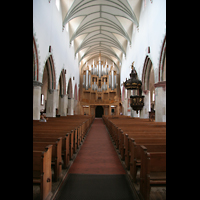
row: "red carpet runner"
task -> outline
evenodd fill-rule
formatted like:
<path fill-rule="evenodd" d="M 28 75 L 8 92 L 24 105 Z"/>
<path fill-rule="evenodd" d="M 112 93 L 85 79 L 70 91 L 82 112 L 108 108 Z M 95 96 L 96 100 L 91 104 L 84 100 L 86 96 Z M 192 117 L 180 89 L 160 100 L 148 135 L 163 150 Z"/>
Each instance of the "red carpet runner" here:
<path fill-rule="evenodd" d="M 76 158 L 69 171 L 69 173 L 78 174 L 126 174 L 126 173 L 118 157 L 113 145 L 106 128 L 101 118 L 100 119 L 96 118 L 93 123 L 83 144 Z"/>
<path fill-rule="evenodd" d="M 104 124 L 101 118 L 99 119 L 95 119 L 81 148 L 78 154 L 69 170 L 69 174 L 64 182 L 62 187 L 56 197 L 56 200 L 123 200 L 136 200 L 135 195 L 131 191 L 130 185 L 126 179 L 126 173 L 118 157 L 108 133 Z"/>

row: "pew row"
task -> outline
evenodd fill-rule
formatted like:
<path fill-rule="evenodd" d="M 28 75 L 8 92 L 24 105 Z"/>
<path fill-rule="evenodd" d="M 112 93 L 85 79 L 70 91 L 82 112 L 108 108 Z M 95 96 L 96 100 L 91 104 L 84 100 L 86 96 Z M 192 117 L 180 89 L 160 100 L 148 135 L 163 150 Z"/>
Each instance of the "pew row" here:
<path fill-rule="evenodd" d="M 39 142 L 33 141 L 33 150 L 39 151 L 43 151 L 45 148 L 47 146 L 52 144 L 52 156 L 51 165 L 54 171 L 54 181 L 57 181 L 59 179 L 62 169 L 62 157 L 61 153 L 62 147 L 62 138 L 57 138 L 59 139 L 53 142 L 47 142 L 45 139 L 45 142 L 41 140 Z M 36 140 L 38 140 L 37 137 Z"/>
<path fill-rule="evenodd" d="M 94 119 L 94 116 L 85 116 L 75 116 L 71 117 L 49 118 L 47 122 L 40 122 L 37 120 L 33 120 L 33 184 L 40 185 L 40 199 L 46 199 L 51 192 L 52 184 L 52 180 L 55 182 L 59 180 L 62 170 L 69 166 L 69 161 L 73 159 L 73 155 L 78 149 Z M 51 151 L 51 153 L 47 155 L 46 153 Z M 51 172 L 53 168 L 53 176 Z"/>
<path fill-rule="evenodd" d="M 49 194 L 51 192 L 52 184 L 52 178 L 51 165 L 52 149 L 52 145 L 48 145 L 45 149 L 44 151 L 37 151 L 33 150 L 33 184 L 39 184 L 40 186 L 40 198 L 41 200 L 46 199 L 46 198 Z"/>
<path fill-rule="evenodd" d="M 150 195 L 151 187 L 165 186 L 166 182 L 166 122 L 152 122 L 147 119 L 143 119 L 126 117 L 121 117 L 121 116 L 113 118 L 109 116 L 103 116 L 103 119 L 112 138 L 116 149 L 118 149 L 125 166 L 134 184 L 136 186 L 142 200 L 150 199 Z"/>
<path fill-rule="evenodd" d="M 166 152 L 152 152 L 145 147 L 146 146 L 141 146 L 141 152 L 142 156 L 141 161 L 140 183 L 140 193 L 142 197 L 144 200 L 148 200 L 150 199 L 150 195 L 151 187 L 167 186 L 166 185 Z"/>

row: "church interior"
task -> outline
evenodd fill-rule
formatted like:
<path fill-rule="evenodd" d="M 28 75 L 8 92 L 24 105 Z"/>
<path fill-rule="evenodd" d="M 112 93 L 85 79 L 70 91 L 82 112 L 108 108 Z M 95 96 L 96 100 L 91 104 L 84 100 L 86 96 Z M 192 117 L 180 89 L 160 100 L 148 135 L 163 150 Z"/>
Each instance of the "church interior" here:
<path fill-rule="evenodd" d="M 37 0 L 33 0 L 33 199 L 81 199 L 81 195 L 86 199 L 139 199 L 143 200 L 166 199 L 166 0 Z"/>

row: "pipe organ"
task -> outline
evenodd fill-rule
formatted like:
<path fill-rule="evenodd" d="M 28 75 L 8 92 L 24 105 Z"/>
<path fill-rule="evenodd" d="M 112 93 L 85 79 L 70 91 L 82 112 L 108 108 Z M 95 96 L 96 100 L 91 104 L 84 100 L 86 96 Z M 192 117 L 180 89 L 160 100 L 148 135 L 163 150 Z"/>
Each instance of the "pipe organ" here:
<path fill-rule="evenodd" d="M 103 91 L 107 91 L 109 88 L 112 91 L 116 88 L 117 84 L 117 76 L 116 71 L 113 70 L 113 68 L 112 66 L 110 71 L 107 64 L 107 66 L 100 64 L 103 62 L 99 61 L 98 65 L 93 66 L 92 64 L 91 69 L 90 71 L 88 66 L 84 72 L 83 73 L 83 88 L 85 88 L 85 90 L 89 90 L 91 87 L 91 91 L 96 91 L 97 89 L 100 93 L 103 89 Z"/>
<path fill-rule="evenodd" d="M 120 92 L 119 83 L 118 85 L 119 79 L 117 73 L 113 66 L 107 64 L 107 62 L 103 63 L 103 61 L 99 60 L 95 63 L 94 60 L 90 67 L 86 66 L 81 75 L 81 83 L 80 90 L 81 94 L 80 102 L 83 108 L 83 113 L 88 109 L 88 113 L 94 113 L 96 112 L 92 109 L 95 109 L 97 105 L 102 105 L 105 109 L 105 113 L 103 114 L 111 114 L 111 109 L 115 108 L 116 110 L 116 115 L 120 114 L 119 113 Z"/>

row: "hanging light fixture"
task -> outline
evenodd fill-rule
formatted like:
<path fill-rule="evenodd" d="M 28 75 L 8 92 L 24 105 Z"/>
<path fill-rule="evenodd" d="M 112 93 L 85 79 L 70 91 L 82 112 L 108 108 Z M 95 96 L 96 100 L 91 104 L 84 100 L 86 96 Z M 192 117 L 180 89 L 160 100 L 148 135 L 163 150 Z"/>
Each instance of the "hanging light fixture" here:
<path fill-rule="evenodd" d="M 131 106 L 133 110 L 135 110 L 138 115 L 138 110 L 140 110 L 141 111 L 144 105 L 144 96 L 142 96 L 142 91 L 141 86 L 142 88 L 142 82 L 138 79 L 137 74 L 137 73 L 134 66 L 134 61 L 132 64 L 132 70 L 130 74 L 130 79 L 127 80 L 123 83 L 125 88 L 128 90 L 136 90 L 135 94 L 130 96 L 130 106 Z"/>

